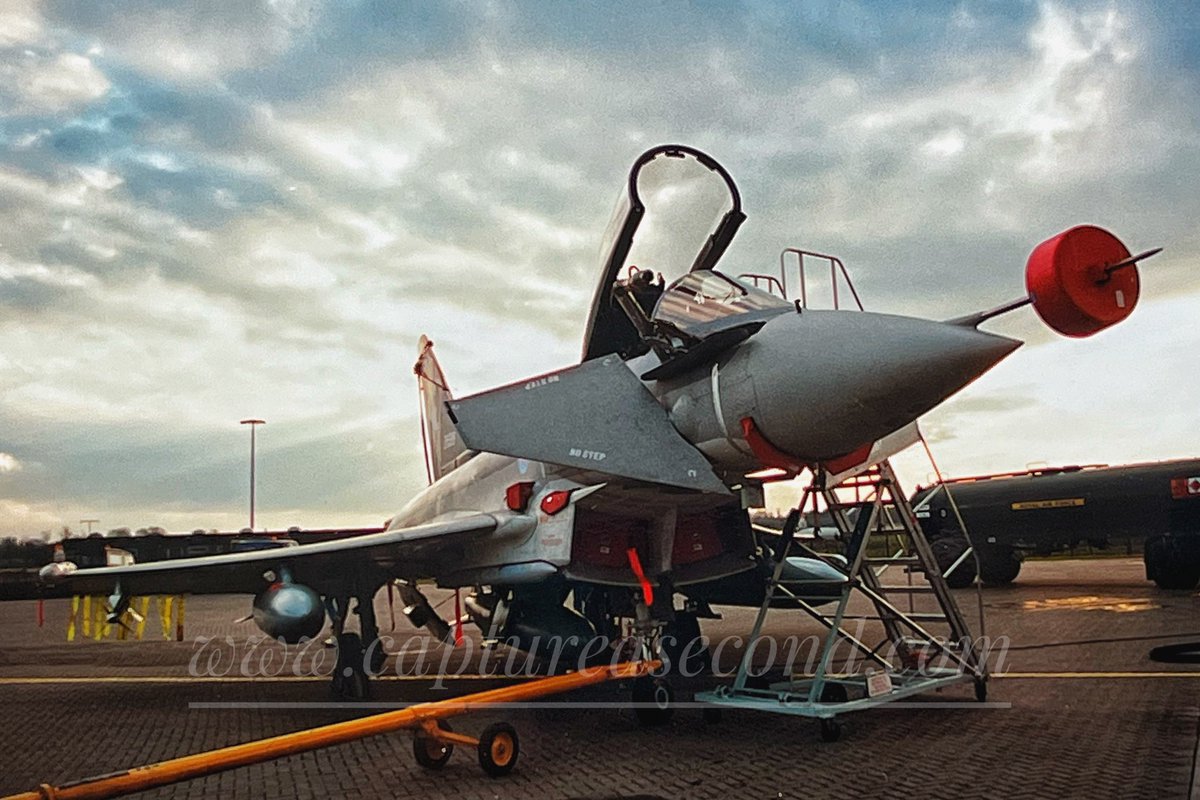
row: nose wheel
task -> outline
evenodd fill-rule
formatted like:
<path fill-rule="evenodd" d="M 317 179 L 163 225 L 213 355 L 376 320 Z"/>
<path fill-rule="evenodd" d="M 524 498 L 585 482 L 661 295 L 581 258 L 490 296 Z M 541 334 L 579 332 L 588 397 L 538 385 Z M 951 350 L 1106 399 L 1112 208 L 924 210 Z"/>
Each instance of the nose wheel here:
<path fill-rule="evenodd" d="M 663 678 L 646 677 L 638 678 L 633 685 L 632 698 L 637 719 L 643 727 L 655 727 L 667 724 L 674 714 L 674 692 L 669 683 Z"/>

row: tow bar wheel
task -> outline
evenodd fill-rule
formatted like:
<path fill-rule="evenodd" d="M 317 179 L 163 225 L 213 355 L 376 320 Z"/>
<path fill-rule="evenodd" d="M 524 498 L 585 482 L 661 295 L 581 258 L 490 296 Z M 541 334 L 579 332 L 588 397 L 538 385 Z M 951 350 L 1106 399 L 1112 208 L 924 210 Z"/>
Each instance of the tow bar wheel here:
<path fill-rule="evenodd" d="M 506 775 L 515 767 L 519 754 L 519 740 L 515 729 L 510 724 L 501 722 L 487 726 L 481 734 L 478 745 L 478 754 L 481 767 L 490 777 L 498 777 Z"/>
<path fill-rule="evenodd" d="M 413 748 L 415 759 L 420 766 L 433 770 L 439 770 L 447 763 L 453 753 L 454 747 L 452 743 L 440 740 L 431 736 L 423 730 L 417 729 L 414 734 L 413 743 Z M 437 725 L 443 731 L 452 732 L 451 726 L 445 720 L 438 720 Z"/>

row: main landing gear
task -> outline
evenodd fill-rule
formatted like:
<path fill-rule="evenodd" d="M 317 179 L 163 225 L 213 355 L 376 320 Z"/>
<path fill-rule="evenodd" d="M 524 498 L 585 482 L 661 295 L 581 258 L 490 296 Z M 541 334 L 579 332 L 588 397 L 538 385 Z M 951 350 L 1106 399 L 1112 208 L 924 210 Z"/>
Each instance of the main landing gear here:
<path fill-rule="evenodd" d="M 373 604 L 374 594 L 363 593 L 356 598 L 354 611 L 359 617 L 361 634 L 344 631 L 345 624 L 350 608 L 350 598 L 346 596 L 328 598 L 328 609 L 333 625 L 333 636 L 337 650 L 337 657 L 332 677 L 331 690 L 337 699 L 349 701 L 362 701 L 370 696 L 370 677 L 381 672 L 387 656 L 379 639 L 379 632 Z"/>

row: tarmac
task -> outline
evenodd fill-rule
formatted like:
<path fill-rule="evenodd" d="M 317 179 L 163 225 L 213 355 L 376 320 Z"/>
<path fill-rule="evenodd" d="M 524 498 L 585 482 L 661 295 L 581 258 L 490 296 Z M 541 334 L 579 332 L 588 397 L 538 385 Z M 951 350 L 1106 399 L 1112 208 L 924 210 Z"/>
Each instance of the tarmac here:
<path fill-rule="evenodd" d="M 680 706 L 666 727 L 641 728 L 627 704 L 628 692 L 612 684 L 532 705 L 473 714 L 454 720 L 455 730 L 470 734 L 499 719 L 515 724 L 521 738 L 521 760 L 512 775 L 494 780 L 481 773 L 474 754 L 461 747 L 442 771 L 432 772 L 415 765 L 409 733 L 389 734 L 235 770 L 137 795 L 158 798 L 313 798 L 333 796 L 451 798 L 811 798 L 815 797 L 1028 798 L 1189 798 L 1195 794 L 1200 726 L 1200 668 L 1149 661 L 1151 646 L 1200 639 L 1200 600 L 1194 592 L 1163 592 L 1147 582 L 1139 559 L 1028 561 L 1013 587 L 983 589 L 987 636 L 1008 646 L 995 649 L 988 702 L 978 704 L 968 683 L 909 703 L 847 715 L 841 740 L 823 744 L 812 720 L 746 711 L 726 711 L 719 722 L 706 722 L 689 693 L 730 679 L 698 678 L 679 681 Z M 32 601 L 0 603 L 0 795 L 62 782 L 493 686 L 503 681 L 479 674 L 505 655 L 481 658 L 477 639 L 453 652 L 436 645 L 421 656 L 421 639 L 398 612 L 394 631 L 385 594 L 375 603 L 394 657 L 365 704 L 333 704 L 322 672 L 331 666 L 329 651 L 314 646 L 302 653 L 259 641 L 253 624 L 233 622 L 249 610 L 248 596 L 189 597 L 183 642 L 163 641 L 157 618 L 148 620 L 144 641 L 65 641 L 70 600 L 47 600 L 42 628 Z M 712 641 L 749 634 L 755 611 L 722 608 L 723 619 L 701 623 Z M 796 612 L 773 611 L 765 631 L 778 642 L 820 630 Z M 973 588 L 955 593 L 973 625 L 978 625 Z M 722 652 L 719 667 L 732 669 L 739 653 L 733 645 Z M 456 673 L 439 681 L 425 671 Z"/>

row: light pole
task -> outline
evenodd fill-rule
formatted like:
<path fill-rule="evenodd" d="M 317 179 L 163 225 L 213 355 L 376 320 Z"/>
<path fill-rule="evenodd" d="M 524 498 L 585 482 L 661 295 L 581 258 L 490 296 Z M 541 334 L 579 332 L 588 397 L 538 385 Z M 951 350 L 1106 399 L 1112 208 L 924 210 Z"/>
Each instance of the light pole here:
<path fill-rule="evenodd" d="M 240 424 L 249 425 L 251 430 L 250 445 L 250 514 L 249 528 L 253 531 L 255 524 L 255 443 L 256 439 L 255 434 L 257 426 L 266 424 L 265 420 L 257 419 L 245 419 L 240 421 Z"/>
<path fill-rule="evenodd" d="M 92 531 L 92 525 L 99 522 L 101 520 L 94 518 L 90 519 L 81 519 L 80 522 L 82 524 L 86 524 L 87 528 L 86 532 L 89 536 Z"/>

